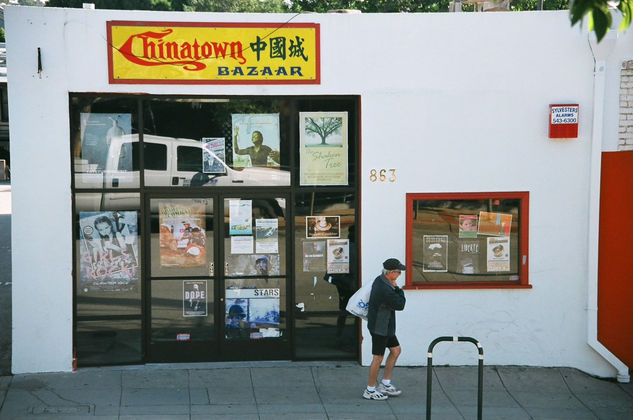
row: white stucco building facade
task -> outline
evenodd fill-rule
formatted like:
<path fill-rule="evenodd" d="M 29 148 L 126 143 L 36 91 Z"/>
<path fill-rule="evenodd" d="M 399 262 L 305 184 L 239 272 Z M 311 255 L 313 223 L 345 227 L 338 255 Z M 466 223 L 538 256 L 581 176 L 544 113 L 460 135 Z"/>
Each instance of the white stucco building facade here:
<path fill-rule="evenodd" d="M 13 373 L 63 371 L 73 369 L 73 202 L 70 146 L 69 93 L 129 93 L 142 95 L 321 96 L 351 95 L 359 98 L 360 151 L 358 156 L 360 249 L 360 278 L 363 284 L 379 274 L 381 262 L 392 255 L 404 260 L 407 251 L 406 194 L 529 191 L 528 285 L 523 288 L 466 288 L 406 289 L 407 307 L 398 316 L 398 337 L 404 350 L 399 365 L 425 365 L 429 343 L 438 336 L 471 336 L 482 342 L 487 365 L 570 366 L 600 377 L 625 376 L 625 366 L 606 350 L 595 350 L 595 297 L 600 153 L 618 150 L 621 65 L 633 57 L 633 33 L 610 34 L 597 49 L 587 31 L 570 27 L 568 12 L 401 14 L 312 14 L 290 15 L 187 13 L 9 7 L 5 10 L 12 146 Z M 320 84 L 109 84 L 106 21 L 183 22 L 279 22 L 320 24 Z M 579 104 L 578 138 L 553 140 L 548 137 L 550 104 Z M 476 364 L 476 353 L 466 345 L 439 345 L 434 356 L 437 364 Z M 371 182 L 371 169 L 395 169 L 396 182 Z M 360 343 L 359 359 L 364 365 L 371 361 L 371 339 Z M 361 335 L 369 336 L 364 322 Z"/>

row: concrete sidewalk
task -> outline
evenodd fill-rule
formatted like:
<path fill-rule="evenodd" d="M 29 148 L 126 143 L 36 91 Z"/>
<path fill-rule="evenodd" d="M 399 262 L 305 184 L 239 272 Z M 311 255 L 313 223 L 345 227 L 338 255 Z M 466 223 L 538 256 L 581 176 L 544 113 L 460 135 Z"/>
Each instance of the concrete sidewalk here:
<path fill-rule="evenodd" d="M 243 362 L 237 363 L 158 365 L 80 369 L 76 372 L 23 375 L 0 377 L 0 420 L 37 419 L 171 419 L 424 419 L 426 414 L 426 367 L 397 367 L 393 379 L 395 384 L 403 389 L 403 395 L 383 401 L 368 401 L 361 398 L 369 369 L 350 362 Z M 571 368 L 490 367 L 484 368 L 483 419 L 568 419 L 572 420 L 595 419 L 633 420 L 633 385 L 598 379 Z M 432 419 L 477 419 L 477 367 L 434 367 Z"/>

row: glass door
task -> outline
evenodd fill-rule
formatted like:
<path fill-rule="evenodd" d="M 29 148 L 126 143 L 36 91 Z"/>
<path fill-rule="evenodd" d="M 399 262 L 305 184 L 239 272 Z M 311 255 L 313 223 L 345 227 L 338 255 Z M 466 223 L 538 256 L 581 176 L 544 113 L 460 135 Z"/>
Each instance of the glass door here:
<path fill-rule="evenodd" d="M 223 241 L 222 255 L 224 266 L 221 293 L 223 323 L 222 328 L 222 352 L 225 360 L 246 360 L 287 359 L 291 357 L 288 312 L 287 245 L 287 197 L 279 195 L 273 197 L 241 194 L 224 197 L 222 201 L 224 218 L 221 229 Z"/>
<path fill-rule="evenodd" d="M 215 266 L 216 239 L 215 199 L 207 197 L 185 198 L 165 196 L 148 198 L 149 217 L 148 224 L 150 254 L 147 287 L 147 322 L 146 329 L 148 360 L 154 362 L 208 361 L 217 359 L 219 352 L 216 299 L 218 287 Z"/>
<path fill-rule="evenodd" d="M 202 197 L 175 195 L 152 195 L 147 199 L 150 259 L 148 263 L 146 332 L 148 362 L 164 362 L 287 359 L 291 358 L 288 315 L 287 244 L 287 197 L 279 194 L 275 197 L 253 194 L 206 194 Z"/>

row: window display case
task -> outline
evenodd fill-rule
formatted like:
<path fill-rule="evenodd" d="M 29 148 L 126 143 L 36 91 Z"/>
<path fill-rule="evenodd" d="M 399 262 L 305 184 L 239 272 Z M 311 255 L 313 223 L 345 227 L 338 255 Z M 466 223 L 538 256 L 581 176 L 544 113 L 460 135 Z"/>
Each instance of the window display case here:
<path fill-rule="evenodd" d="M 528 287 L 528 224 L 529 192 L 501 192 L 492 193 L 407 194 L 407 257 L 406 288 L 453 288 Z"/>

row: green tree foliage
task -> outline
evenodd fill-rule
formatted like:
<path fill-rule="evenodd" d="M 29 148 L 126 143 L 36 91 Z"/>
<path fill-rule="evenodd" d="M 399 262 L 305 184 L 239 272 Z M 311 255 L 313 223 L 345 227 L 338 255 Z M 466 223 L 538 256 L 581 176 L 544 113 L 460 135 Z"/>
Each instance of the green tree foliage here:
<path fill-rule="evenodd" d="M 317 12 L 322 13 L 337 9 L 354 9 L 366 13 L 417 12 L 447 12 L 450 0 L 291 0 L 290 5 L 283 0 L 92 0 L 97 9 L 158 10 L 273 13 L 278 12 Z M 612 13 L 616 8 L 623 18 L 619 29 L 624 30 L 630 26 L 633 13 L 633 0 L 572 0 L 570 6 L 570 0 L 542 0 L 539 6 L 539 0 L 512 0 L 510 8 L 514 11 L 538 10 L 541 6 L 543 10 L 562 10 L 570 8 L 571 21 L 572 27 L 587 18 L 590 29 L 594 31 L 599 41 L 605 36 L 613 21 Z M 85 0 L 48 0 L 47 7 L 68 7 L 81 8 Z M 30 5 L 36 0 L 20 0 L 20 4 Z M 472 10 L 473 5 L 465 5 L 464 10 Z"/>
<path fill-rule="evenodd" d="M 510 7 L 512 11 L 522 11 L 545 10 L 565 10 L 569 8 L 569 0 L 542 0 L 542 9 L 539 9 L 539 0 L 514 0 L 510 2 Z"/>
<path fill-rule="evenodd" d="M 45 6 L 52 7 L 77 8 L 82 8 L 84 3 L 94 3 L 96 9 L 108 9 L 131 10 L 163 10 L 167 11 L 174 10 L 182 10 L 182 4 L 184 0 L 48 0 Z"/>
<path fill-rule="evenodd" d="M 583 21 L 584 17 L 588 15 L 589 23 L 589 28 L 594 31 L 597 37 L 598 41 L 602 40 L 612 25 L 613 19 L 611 12 L 616 8 L 622 16 L 622 20 L 618 30 L 624 30 L 630 27 L 633 9 L 633 0 L 617 0 L 613 1 L 601 0 L 574 0 L 570 8 L 572 26 Z"/>
<path fill-rule="evenodd" d="M 186 0 L 183 6 L 185 11 L 199 11 L 222 12 L 241 12 L 264 13 L 284 13 L 290 11 L 289 6 L 282 0 L 198 0 Z"/>
<path fill-rule="evenodd" d="M 292 9 L 298 12 L 307 11 L 324 13 L 330 10 L 345 9 L 350 9 L 359 10 L 364 13 L 380 13 L 403 12 L 437 12 L 448 11 L 449 0 L 292 0 Z"/>
<path fill-rule="evenodd" d="M 0 42 L 5 42 L 6 40 L 5 30 L 4 28 L 0 28 Z"/>

